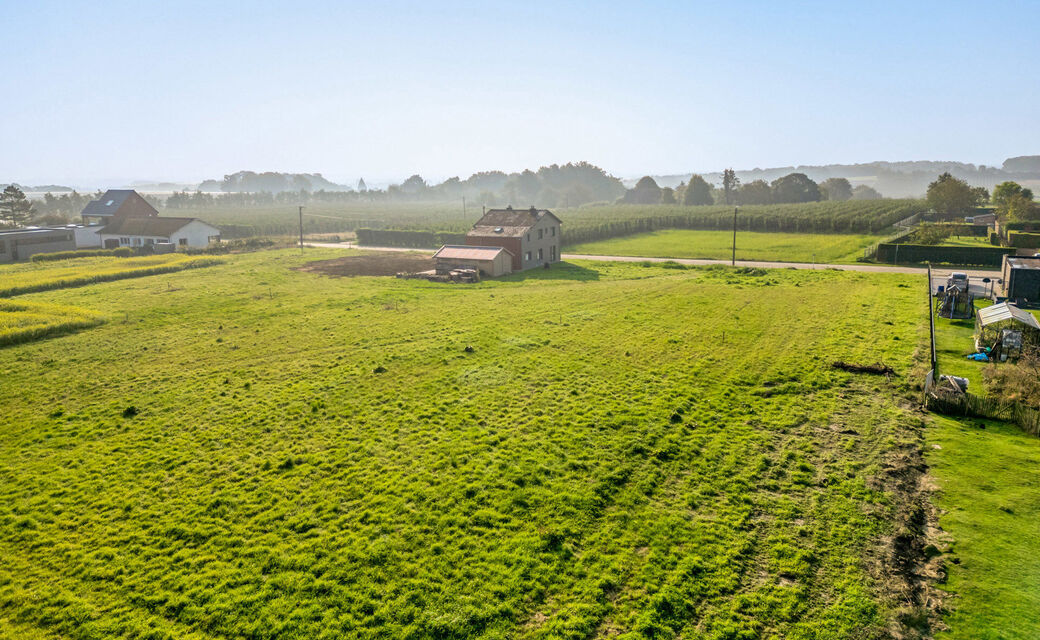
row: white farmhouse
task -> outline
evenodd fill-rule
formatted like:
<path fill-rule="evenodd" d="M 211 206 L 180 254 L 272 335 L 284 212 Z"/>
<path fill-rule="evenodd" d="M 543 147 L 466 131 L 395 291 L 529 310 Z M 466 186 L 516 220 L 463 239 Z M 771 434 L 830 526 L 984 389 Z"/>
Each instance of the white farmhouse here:
<path fill-rule="evenodd" d="M 153 216 L 155 217 L 123 217 L 115 218 L 98 231 L 101 245 L 106 248 L 149 246 L 158 243 L 170 243 L 180 247 L 206 247 L 211 243 L 220 241 L 220 229 L 195 218 L 167 217 Z"/>

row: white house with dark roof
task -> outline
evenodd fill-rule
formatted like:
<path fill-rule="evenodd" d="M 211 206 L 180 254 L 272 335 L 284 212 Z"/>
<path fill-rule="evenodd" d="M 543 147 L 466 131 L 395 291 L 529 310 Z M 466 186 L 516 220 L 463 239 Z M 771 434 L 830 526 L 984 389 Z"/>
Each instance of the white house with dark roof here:
<path fill-rule="evenodd" d="M 170 243 L 180 247 L 205 247 L 212 243 L 220 241 L 220 229 L 195 218 L 167 217 L 116 217 L 98 231 L 101 243 L 104 248 L 116 248 L 124 246 L 135 247 L 147 246 L 159 243 Z"/>

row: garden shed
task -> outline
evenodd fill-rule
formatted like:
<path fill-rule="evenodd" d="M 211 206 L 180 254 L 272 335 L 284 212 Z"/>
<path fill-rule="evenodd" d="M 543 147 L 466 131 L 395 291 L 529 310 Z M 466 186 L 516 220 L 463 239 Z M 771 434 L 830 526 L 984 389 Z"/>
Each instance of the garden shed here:
<path fill-rule="evenodd" d="M 475 269 L 485 275 L 493 277 L 512 273 L 513 254 L 502 247 L 492 246 L 444 245 L 433 256 L 436 263 L 436 270 L 438 274 L 447 273 L 454 269 L 467 268 Z"/>
<path fill-rule="evenodd" d="M 1008 302 L 1002 303 L 979 309 L 976 314 L 976 345 L 980 348 L 987 349 L 991 358 L 1003 360 L 1020 354 L 1023 344 L 1036 344 L 1040 335 L 1040 322 L 1030 313 Z"/>

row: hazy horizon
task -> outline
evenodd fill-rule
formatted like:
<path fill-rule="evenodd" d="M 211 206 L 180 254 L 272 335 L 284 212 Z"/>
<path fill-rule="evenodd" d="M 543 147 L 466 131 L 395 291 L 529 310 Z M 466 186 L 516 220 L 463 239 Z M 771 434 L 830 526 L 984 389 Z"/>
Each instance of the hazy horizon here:
<path fill-rule="evenodd" d="M 1040 46 L 1032 32 L 1040 7 L 1024 3 L 841 6 L 813 2 L 794 9 L 757 2 L 735 6 L 513 3 L 494 6 L 306 3 L 301 5 L 168 3 L 161 6 L 46 2 L 8 8 L 9 35 L 0 45 L 16 99 L 0 100 L 0 116 L 9 150 L 0 159 L 0 180 L 89 187 L 144 182 L 198 182 L 242 170 L 321 173 L 332 182 L 384 184 L 418 173 L 433 182 L 486 170 L 512 171 L 586 160 L 619 177 L 773 167 L 922 159 L 998 165 L 1006 158 L 1040 150 L 1040 131 L 1035 125 L 1039 91 L 1010 60 L 1037 60 Z"/>

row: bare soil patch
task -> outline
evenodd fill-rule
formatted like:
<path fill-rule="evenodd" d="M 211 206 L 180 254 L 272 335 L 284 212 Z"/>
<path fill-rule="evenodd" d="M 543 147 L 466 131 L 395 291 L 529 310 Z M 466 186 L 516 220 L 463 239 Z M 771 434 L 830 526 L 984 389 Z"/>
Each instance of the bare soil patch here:
<path fill-rule="evenodd" d="M 416 253 L 387 252 L 383 253 L 370 252 L 363 255 L 342 257 L 334 259 L 309 262 L 296 269 L 300 271 L 312 272 L 327 276 L 340 277 L 367 276 L 392 276 L 402 272 L 415 272 L 434 269 L 435 261 L 427 255 Z"/>

